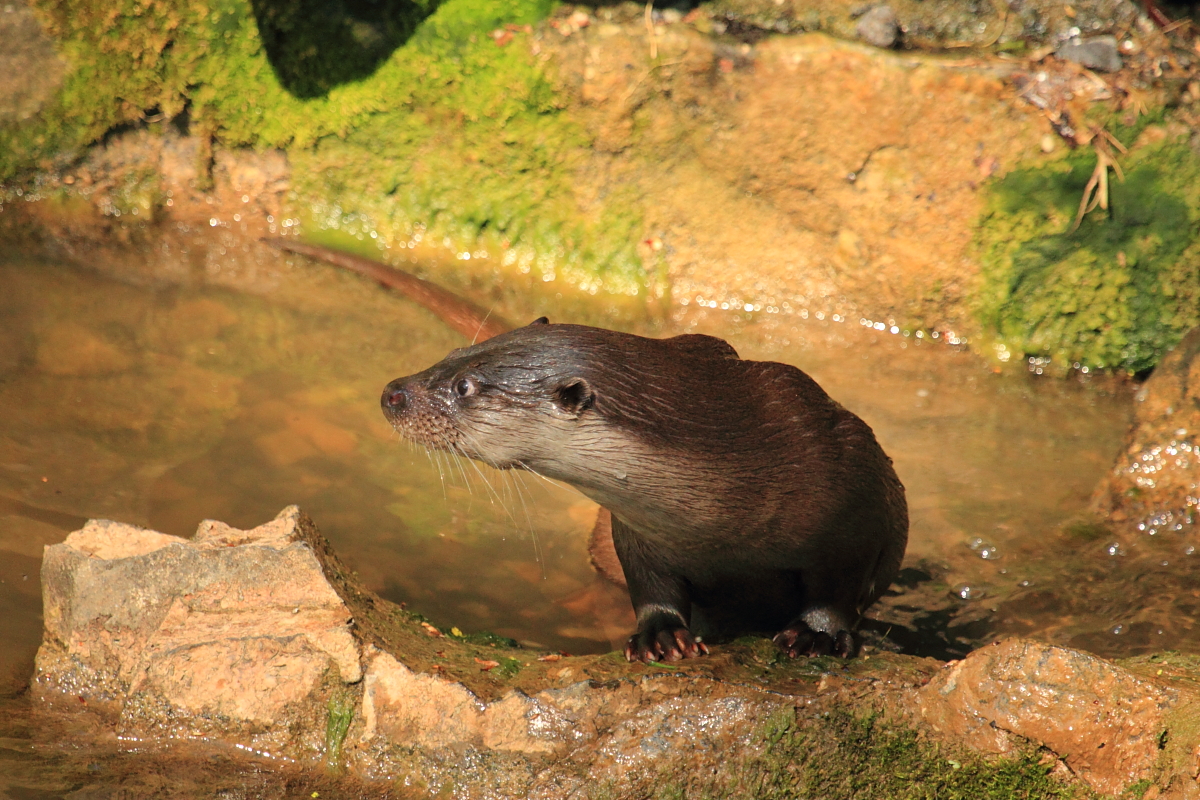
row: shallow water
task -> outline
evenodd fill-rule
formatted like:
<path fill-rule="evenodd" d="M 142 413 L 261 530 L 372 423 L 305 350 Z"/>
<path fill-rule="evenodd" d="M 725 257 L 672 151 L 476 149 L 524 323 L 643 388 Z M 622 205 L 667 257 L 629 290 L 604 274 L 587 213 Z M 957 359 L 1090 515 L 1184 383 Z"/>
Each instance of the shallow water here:
<path fill-rule="evenodd" d="M 129 279 L 154 272 L 132 268 L 121 281 L 32 255 L 10 255 L 0 262 L 0 588 L 0 690 L 20 687 L 30 673 L 41 629 L 38 575 L 41 550 L 92 517 L 108 517 L 187 537 L 204 517 L 252 528 L 293 502 L 305 509 L 367 586 L 444 626 L 496 632 L 542 647 L 576 653 L 606 651 L 626 636 L 633 620 L 625 598 L 593 575 L 584 548 L 596 507 L 573 491 L 535 478 L 430 456 L 399 440 L 379 414 L 378 395 L 386 381 L 427 367 L 462 342 L 426 312 L 374 285 L 321 266 L 271 256 L 253 292 L 220 287 L 200 278 L 164 284 Z M 1115 455 L 1130 419 L 1132 390 L 1121 382 L 1066 380 L 997 373 L 974 356 L 938 342 L 876 332 L 851 322 L 766 314 L 749 324 L 733 316 L 691 311 L 673 326 L 726 336 L 744 356 L 796 363 L 874 428 L 907 487 L 913 525 L 906 568 L 896 589 L 870 613 L 869 644 L 951 658 L 1000 633 L 1021 633 L 1114 655 L 1197 646 L 1185 541 L 1124 541 L 1083 528 L 1063 533 L 1062 524 L 1078 514 Z M 542 310 L 553 319 L 570 319 L 550 299 Z"/>
<path fill-rule="evenodd" d="M 603 651 L 621 640 L 630 620 L 625 600 L 594 577 L 583 550 L 595 505 L 565 487 L 421 451 L 398 439 L 378 412 L 378 392 L 389 379 L 423 369 L 463 342 L 429 314 L 372 284 L 305 261 L 267 257 L 249 291 L 218 287 L 206 279 L 151 284 L 152 260 L 180 242 L 164 239 L 142 266 L 123 264 L 122 281 L 27 255 L 0 264 L 0 409 L 0 547 L 5 553 L 0 598 L 5 607 L 1 670 L 23 672 L 40 637 L 36 575 L 41 548 L 92 517 L 112 517 L 187 537 L 204 517 L 251 528 L 292 502 L 306 509 L 368 586 L 442 624 L 501 633 L 532 644 L 574 652 Z M 903 591 L 875 611 L 894 629 L 893 641 L 908 650 L 950 657 L 997 632 L 1039 633 L 1115 655 L 1161 645 L 1120 638 L 1147 610 L 1121 604 L 1129 592 L 1117 590 L 1096 614 L 1063 613 L 1081 583 L 1106 583 L 1146 545 L 1104 539 L 1078 543 L 1056 531 L 1078 513 L 1114 456 L 1130 419 L 1130 388 L 1116 381 L 1036 378 L 1020 373 L 998 374 L 971 354 L 936 342 L 865 329 L 854 320 L 762 314 L 755 323 L 693 308 L 672 326 L 725 336 L 747 357 L 796 363 L 874 427 L 908 489 L 913 524 Z M 1041 611 L 1005 616 L 1003 603 L 1037 589 Z M 556 319 L 574 319 L 548 296 L 538 308 Z M 1167 624 L 1173 613 L 1159 599 L 1157 615 Z"/>

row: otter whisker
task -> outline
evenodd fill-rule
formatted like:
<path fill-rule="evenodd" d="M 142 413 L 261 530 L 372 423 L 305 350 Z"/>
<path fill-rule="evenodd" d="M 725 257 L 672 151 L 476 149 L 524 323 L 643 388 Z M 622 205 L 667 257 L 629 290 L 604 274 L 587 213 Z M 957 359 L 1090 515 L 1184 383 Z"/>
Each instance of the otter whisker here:
<path fill-rule="evenodd" d="M 463 456 L 455 450 L 447 450 L 447 454 L 448 462 L 455 467 L 457 467 L 458 471 L 469 494 L 473 497 L 474 493 L 474 488 L 469 479 L 469 477 L 463 465 Z"/>
<path fill-rule="evenodd" d="M 479 475 L 488 489 L 491 495 L 493 504 L 498 503 L 516 525 L 516 521 L 507 502 L 500 496 L 474 459 L 467 458 L 468 463 L 472 466 Z M 468 440 L 468 444 L 473 446 L 478 445 L 470 434 L 463 432 L 463 438 Z"/>
<path fill-rule="evenodd" d="M 435 449 L 431 449 L 426 451 L 428 452 L 436 465 L 443 494 L 443 498 L 448 502 L 448 494 L 446 488 L 445 472 L 443 468 L 442 455 L 442 451 Z"/>
<path fill-rule="evenodd" d="M 510 471 L 502 472 L 506 479 L 505 490 L 512 488 L 512 492 L 507 500 L 499 495 L 474 459 L 468 459 L 469 463 L 473 466 L 493 495 L 493 503 L 498 502 L 516 529 L 521 527 L 512 508 L 511 497 L 514 493 L 521 505 L 534 547 L 535 561 L 542 567 L 543 579 L 546 579 L 545 563 L 541 553 L 540 544 L 528 505 L 525 500 L 519 478 Z M 477 451 L 481 450 L 479 444 L 472 433 L 464 431 L 460 433 L 464 440 Z"/>
<path fill-rule="evenodd" d="M 513 484 L 517 497 L 520 502 L 525 515 L 533 546 L 535 560 L 541 567 L 543 580 L 547 580 L 545 561 L 542 555 L 540 543 L 523 493 L 515 475 L 513 477 Z"/>

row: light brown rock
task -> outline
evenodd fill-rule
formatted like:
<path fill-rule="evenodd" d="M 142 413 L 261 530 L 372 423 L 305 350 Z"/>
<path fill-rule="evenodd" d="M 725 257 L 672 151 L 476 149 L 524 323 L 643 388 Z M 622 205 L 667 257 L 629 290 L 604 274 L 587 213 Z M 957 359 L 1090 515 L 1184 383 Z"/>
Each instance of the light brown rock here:
<path fill-rule="evenodd" d="M 939 732 L 959 738 L 978 749 L 1004 754 L 1013 748 L 1008 734 L 1016 734 L 1044 745 L 1062 758 L 1069 768 L 1099 792 L 1118 794 L 1135 781 L 1150 778 L 1160 752 L 1160 737 L 1166 728 L 1168 710 L 1179 700 L 1176 691 L 1141 678 L 1105 660 L 1080 651 L 1023 640 L 1012 640 L 979 649 L 963 660 L 950 664 L 917 694 L 917 714 Z"/>
<path fill-rule="evenodd" d="M 740 765 L 762 756 L 764 721 L 812 719 L 830 709 L 903 711 L 951 742 L 991 753 L 1009 752 L 1013 734 L 1043 744 L 1097 791 L 1117 794 L 1139 779 L 1160 779 L 1162 786 L 1183 787 L 1176 775 L 1194 768 L 1194 737 L 1182 723 L 1193 697 L 1083 652 L 1018 640 L 983 649 L 939 672 L 922 688 L 915 688 L 934 668 L 926 661 L 870 658 L 835 668 L 817 682 L 756 683 L 771 673 L 752 651 L 741 651 L 750 672 L 725 682 L 701 672 L 662 671 L 595 656 L 541 665 L 523 650 L 503 650 L 521 662 L 507 679 L 475 669 L 492 650 L 448 637 L 431 638 L 412 616 L 355 585 L 308 517 L 292 506 L 266 525 L 247 531 L 206 520 L 191 541 L 115 522 L 93 521 L 44 552 L 45 632 L 33 691 L 43 709 L 96 710 L 119 737 L 151 743 L 196 737 L 314 766 L 338 752 L 348 774 L 470 798 L 591 797 L 600 786 L 614 798 L 654 797 L 668 781 L 735 780 Z M 336 710 L 349 725 L 344 741 L 330 741 Z M 715 652 L 710 663 L 737 668 Z M 1160 750 L 1164 730 L 1172 744 Z"/>
<path fill-rule="evenodd" d="M 286 155 L 280 150 L 257 152 L 246 150 L 227 151 L 223 150 L 216 153 L 214 159 L 214 178 L 226 180 L 234 193 L 241 193 L 251 198 L 283 192 L 289 187 L 290 172 Z"/>
<path fill-rule="evenodd" d="M 330 677 L 344 684 L 361 680 L 359 646 L 350 629 L 351 614 L 327 580 L 313 550 L 302 539 L 300 529 L 305 517 L 291 506 L 271 522 L 247 532 L 207 520 L 191 541 L 111 521 L 92 521 L 61 544 L 46 547 L 42 576 L 45 611 L 45 636 L 37 657 L 35 687 L 46 700 L 60 693 L 117 704 L 124 726 L 132 730 L 186 724 L 234 736 L 245 730 L 287 729 L 290 709 L 298 708 Z"/>
<path fill-rule="evenodd" d="M 96 559 L 113 560 L 141 556 L 171 545 L 186 545 L 188 540 L 131 525 L 107 520 L 89 520 L 83 529 L 69 534 L 63 544 Z"/>
<path fill-rule="evenodd" d="M 579 743 L 589 726 L 582 723 L 580 711 L 595 713 L 598 699 L 585 708 L 572 700 L 578 696 L 570 690 L 549 690 L 530 697 L 519 691 L 513 691 L 490 703 L 485 703 L 460 684 L 440 677 L 415 673 L 390 655 L 373 649 L 369 650 L 363 697 L 363 725 L 359 743 L 365 747 L 378 736 L 392 744 L 418 741 L 432 752 L 466 747 L 534 755 L 560 752 L 568 745 Z"/>

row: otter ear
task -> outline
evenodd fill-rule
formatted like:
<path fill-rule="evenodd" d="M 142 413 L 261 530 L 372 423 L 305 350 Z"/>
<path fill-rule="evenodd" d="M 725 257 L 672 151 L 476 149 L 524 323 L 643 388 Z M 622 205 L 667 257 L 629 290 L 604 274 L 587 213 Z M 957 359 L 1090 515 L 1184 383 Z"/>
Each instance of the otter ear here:
<path fill-rule="evenodd" d="M 593 391 L 587 381 L 582 378 L 573 378 L 558 387 L 554 393 L 554 401 L 556 409 L 566 416 L 573 417 L 578 417 L 594 404 L 595 396 Z"/>
<path fill-rule="evenodd" d="M 540 325 L 544 325 L 549 324 L 548 317 L 542 316 L 529 323 L 529 326 Z"/>

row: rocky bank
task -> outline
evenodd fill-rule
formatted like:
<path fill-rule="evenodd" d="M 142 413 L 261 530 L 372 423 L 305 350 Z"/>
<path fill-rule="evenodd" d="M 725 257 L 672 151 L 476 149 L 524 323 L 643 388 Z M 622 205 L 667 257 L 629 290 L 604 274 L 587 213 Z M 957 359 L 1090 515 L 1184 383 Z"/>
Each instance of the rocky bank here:
<path fill-rule="evenodd" d="M 358 588 L 308 517 L 292 506 L 263 526 L 243 532 L 209 520 L 191 541 L 109 521 L 93 521 L 46 551 L 43 570 L 46 629 L 33 684 L 36 712 L 47 720 L 86 716 L 93 720 L 90 737 L 162 753 L 181 743 L 223 744 L 247 756 L 311 771 L 343 771 L 373 791 L 472 798 L 508 797 L 789 796 L 809 790 L 868 797 L 952 791 L 975 797 L 1101 795 L 1200 797 L 1200 700 L 1195 659 L 1157 656 L 1117 664 L 1077 651 L 1016 639 L 995 643 L 951 664 L 876 652 L 856 660 L 787 660 L 766 640 L 747 639 L 715 647 L 711 657 L 674 665 L 630 665 L 619 655 L 574 657 L 510 647 L 507 641 L 440 631 L 418 616 Z"/>

